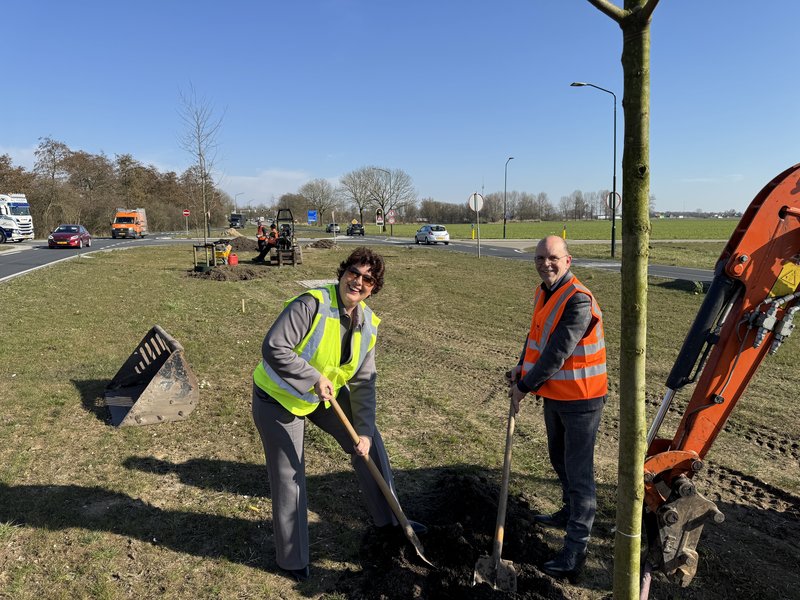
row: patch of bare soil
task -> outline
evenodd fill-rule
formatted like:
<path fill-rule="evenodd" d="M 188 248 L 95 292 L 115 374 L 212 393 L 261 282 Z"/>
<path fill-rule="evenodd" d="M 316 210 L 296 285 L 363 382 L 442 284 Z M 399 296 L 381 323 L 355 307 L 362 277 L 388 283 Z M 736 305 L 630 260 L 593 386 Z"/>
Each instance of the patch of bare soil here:
<path fill-rule="evenodd" d="M 334 590 L 354 600 L 388 600 L 418 598 L 473 600 L 504 597 L 505 592 L 493 590 L 488 584 L 472 585 L 476 560 L 492 551 L 499 488 L 483 477 L 445 472 L 418 503 L 412 515 L 428 524 L 428 532 L 420 537 L 426 558 L 437 566 L 435 570 L 422 562 L 400 530 L 388 535 L 372 527 L 364 536 L 361 552 L 362 573 L 343 573 Z M 541 528 L 531 520 L 534 513 L 527 501 L 512 497 L 508 501 L 505 536 L 502 559 L 512 561 L 517 574 L 517 592 L 514 597 L 526 600 L 565 599 L 584 596 L 574 596 L 559 582 L 542 573 L 536 566 L 550 558 L 552 553 L 543 537 Z"/>
<path fill-rule="evenodd" d="M 481 555 L 491 555 L 499 488 L 482 476 L 447 471 L 439 473 L 408 511 L 410 517 L 426 523 L 429 531 L 420 537 L 426 558 L 436 565 L 435 569 L 424 564 L 399 530 L 390 535 L 372 528 L 365 533 L 360 554 L 362 572 L 344 572 L 332 590 L 354 600 L 404 600 L 410 598 L 476 600 L 510 597 L 525 600 L 611 598 L 609 573 L 587 568 L 576 581 L 556 580 L 541 572 L 538 567 L 552 556 L 554 533 L 534 523 L 531 516 L 540 511 L 524 498 L 509 496 L 502 559 L 512 561 L 517 574 L 517 594 L 510 595 L 484 584 L 472 586 L 475 563 Z M 650 587 L 650 600 L 679 599 L 685 600 L 760 599 L 800 599 L 800 553 L 796 542 L 800 537 L 800 499 L 745 475 L 711 465 L 703 477 L 703 491 L 728 517 L 722 525 L 706 525 L 699 548 L 701 559 L 697 575 L 687 589 L 668 583 L 661 574 L 655 574 Z M 590 552 L 611 572 L 612 568 L 611 543 L 604 548 L 592 542 Z"/>
<path fill-rule="evenodd" d="M 189 271 L 189 276 L 197 278 L 215 281 L 240 281 L 264 278 L 270 275 L 270 271 L 262 266 L 256 266 L 242 265 L 241 263 L 237 265 L 219 265 L 212 268 L 208 271 L 203 272 Z"/>
<path fill-rule="evenodd" d="M 706 470 L 695 478 L 699 492 L 715 503 L 725 516 L 725 521 L 718 525 L 712 523 L 705 526 L 699 546 L 700 561 L 696 576 L 688 588 L 681 589 L 657 579 L 651 587 L 650 600 L 679 597 L 683 600 L 766 599 L 800 599 L 800 498 L 767 484 L 755 477 L 726 468 L 709 461 Z M 796 459 L 782 463 L 785 468 L 798 468 Z"/>

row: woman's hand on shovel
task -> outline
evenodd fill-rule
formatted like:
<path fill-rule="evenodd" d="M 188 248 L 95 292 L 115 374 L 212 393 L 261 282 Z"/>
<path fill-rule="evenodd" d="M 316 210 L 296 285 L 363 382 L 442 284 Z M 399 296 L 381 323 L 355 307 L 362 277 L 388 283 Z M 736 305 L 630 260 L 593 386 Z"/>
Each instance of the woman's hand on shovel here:
<path fill-rule="evenodd" d="M 366 436 L 359 436 L 359 443 L 354 445 L 355 454 L 359 456 L 368 456 L 371 446 L 371 438 Z"/>
<path fill-rule="evenodd" d="M 333 385 L 327 377 L 321 374 L 314 387 L 315 392 L 321 401 L 325 401 L 330 402 L 333 397 Z"/>

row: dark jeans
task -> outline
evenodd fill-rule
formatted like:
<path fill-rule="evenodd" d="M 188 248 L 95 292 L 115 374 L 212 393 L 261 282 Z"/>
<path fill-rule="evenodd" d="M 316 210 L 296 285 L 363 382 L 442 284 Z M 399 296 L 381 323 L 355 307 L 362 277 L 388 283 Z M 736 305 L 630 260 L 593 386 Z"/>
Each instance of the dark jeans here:
<path fill-rule="evenodd" d="M 566 529 L 565 546 L 572 550 L 583 551 L 588 542 L 596 511 L 596 492 L 594 472 L 594 448 L 602 412 L 604 401 L 559 401 L 544 399 L 544 418 L 547 431 L 549 458 L 562 486 L 562 497 L 564 504 L 569 510 L 569 519 Z"/>
<path fill-rule="evenodd" d="M 270 251 L 270 249 L 276 246 L 265 241 L 259 240 L 258 242 L 259 254 L 254 260 L 258 262 L 264 261 L 267 255 Z"/>

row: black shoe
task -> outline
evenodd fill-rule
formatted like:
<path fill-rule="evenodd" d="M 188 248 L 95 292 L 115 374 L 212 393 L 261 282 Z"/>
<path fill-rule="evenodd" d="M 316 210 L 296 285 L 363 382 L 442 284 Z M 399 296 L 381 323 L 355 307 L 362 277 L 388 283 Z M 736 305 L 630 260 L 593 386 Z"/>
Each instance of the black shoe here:
<path fill-rule="evenodd" d="M 587 554 L 586 549 L 580 550 L 572 550 L 565 547 L 553 558 L 542 565 L 541 570 L 548 575 L 555 578 L 567 578 L 571 580 L 575 580 L 582 570 L 586 560 Z"/>
<path fill-rule="evenodd" d="M 569 510 L 567 507 L 563 507 L 558 511 L 551 514 L 539 514 L 533 516 L 533 521 L 547 527 L 561 528 L 565 528 L 569 520 Z"/>
<path fill-rule="evenodd" d="M 285 569 L 281 568 L 281 571 L 288 576 L 293 578 L 298 582 L 304 582 L 309 578 L 310 574 L 310 569 L 308 565 L 300 569 Z"/>

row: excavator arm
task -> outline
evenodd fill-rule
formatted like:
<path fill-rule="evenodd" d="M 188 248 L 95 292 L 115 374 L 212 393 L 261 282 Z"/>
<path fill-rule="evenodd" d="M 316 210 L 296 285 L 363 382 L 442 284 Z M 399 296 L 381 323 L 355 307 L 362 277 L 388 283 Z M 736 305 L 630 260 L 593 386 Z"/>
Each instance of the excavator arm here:
<path fill-rule="evenodd" d="M 663 572 L 672 582 L 687 586 L 695 575 L 698 562 L 696 547 L 704 525 L 709 519 L 721 524 L 725 518 L 713 503 L 698 492 L 691 478 L 703 468 L 703 460 L 765 356 L 775 353 L 794 328 L 793 319 L 800 306 L 800 176 L 799 163 L 780 174 L 764 187 L 749 206 L 720 256 L 711 285 L 666 382 L 666 392 L 648 434 L 648 450 L 644 465 L 645 496 L 644 521 L 648 539 L 647 564 Z M 677 392 L 691 383 L 697 384 L 672 439 L 658 437 L 658 432 Z"/>

